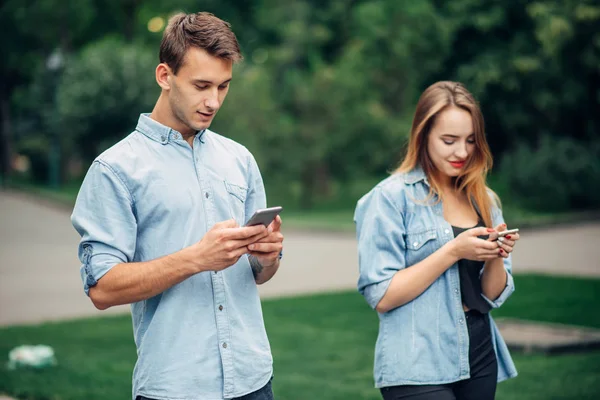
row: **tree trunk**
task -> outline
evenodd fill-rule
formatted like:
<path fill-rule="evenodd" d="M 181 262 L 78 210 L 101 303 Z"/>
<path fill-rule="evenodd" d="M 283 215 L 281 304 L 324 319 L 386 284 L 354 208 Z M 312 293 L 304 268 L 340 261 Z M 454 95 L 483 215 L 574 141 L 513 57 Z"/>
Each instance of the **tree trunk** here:
<path fill-rule="evenodd" d="M 300 201 L 300 208 L 306 210 L 311 208 L 313 204 L 314 197 L 315 183 L 316 181 L 315 176 L 316 176 L 315 172 L 314 163 L 308 161 L 304 166 L 301 176 L 301 183 L 302 189 Z"/>
<path fill-rule="evenodd" d="M 331 181 L 328 167 L 324 162 L 320 161 L 314 162 L 307 162 L 302 172 L 302 196 L 300 200 L 300 207 L 303 209 L 309 209 L 313 207 L 314 203 L 317 198 L 328 198 L 331 193 Z"/>
<path fill-rule="evenodd" d="M 11 128 L 10 109 L 9 94 L 5 83 L 0 81 L 0 118 L 2 122 L 2 126 L 0 128 L 0 185 L 6 186 L 12 171 L 12 161 L 11 138 Z"/>
<path fill-rule="evenodd" d="M 123 2 L 124 23 L 124 27 L 123 33 L 127 42 L 132 42 L 134 38 L 135 31 L 135 26 L 137 11 L 139 4 L 139 0 L 127 0 Z"/>

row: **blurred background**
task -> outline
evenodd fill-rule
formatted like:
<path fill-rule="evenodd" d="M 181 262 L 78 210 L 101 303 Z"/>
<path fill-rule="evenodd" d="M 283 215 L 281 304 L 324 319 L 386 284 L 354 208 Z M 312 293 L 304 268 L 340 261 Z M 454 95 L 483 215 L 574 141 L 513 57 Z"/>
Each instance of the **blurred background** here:
<path fill-rule="evenodd" d="M 495 162 L 490 184 L 509 205 L 539 212 L 590 209 L 600 204 L 600 190 L 588 190 L 600 186 L 600 4 L 596 1 L 568 1 L 392 0 L 285 1 L 267 0 L 39 0 L 33 1 L 5 0 L 1 8 L 0 23 L 3 28 L 0 98 L 2 119 L 1 154 L 3 184 L 30 184 L 56 189 L 75 191 L 93 157 L 133 130 L 140 112 L 150 112 L 160 92 L 153 76 L 162 32 L 170 15 L 177 11 L 207 10 L 230 22 L 241 44 L 245 61 L 237 67 L 228 99 L 211 128 L 246 145 L 258 159 L 272 204 L 285 204 L 287 210 L 353 209 L 357 199 L 399 163 L 419 93 L 436 80 L 456 80 L 464 83 L 480 101 Z"/>
<path fill-rule="evenodd" d="M 244 144 L 255 156 L 263 174 L 270 205 L 283 205 L 285 225 L 299 231 L 321 229 L 344 238 L 352 235 L 355 202 L 399 164 L 418 97 L 426 87 L 438 80 L 460 80 L 480 102 L 494 159 L 489 185 L 501 196 L 509 225 L 535 229 L 555 223 L 597 220 L 600 209 L 600 3 L 596 0 L 418 0 L 5 0 L 0 3 L 0 75 L 0 183 L 13 198 L 23 193 L 62 204 L 69 211 L 89 165 L 98 154 L 134 130 L 140 112 L 150 112 L 160 92 L 154 78 L 160 40 L 168 18 L 176 12 L 208 11 L 231 23 L 246 59 L 235 67 L 231 90 L 211 129 Z M 275 387 L 283 399 L 378 398 L 371 379 L 376 316 L 353 291 L 335 294 L 265 301 L 265 315 L 276 359 Z M 0 357 L 17 344 L 48 341 L 63 351 L 63 369 L 48 375 L 0 371 L 0 391 L 25 399 L 127 398 L 135 354 L 129 317 L 105 318 L 0 329 Z M 523 285 L 503 315 L 600 328 L 600 317 L 588 307 L 599 305 L 600 271 L 597 260 L 579 251 L 580 265 L 593 271 L 583 279 L 526 274 L 519 278 Z M 551 358 L 541 355 L 519 358 L 517 365 L 524 373 L 519 382 L 500 386 L 499 399 L 600 398 L 600 353 Z M 539 245 L 531 248 L 527 260 L 537 260 L 557 240 L 554 251 L 561 252 L 562 241 L 539 234 Z M 600 239 L 597 225 L 590 230 L 567 231 L 575 243 Z M 579 392 L 564 390 L 557 382 L 575 378 Z M 348 249 L 353 272 L 347 280 L 355 285 L 355 259 L 351 240 Z M 72 275 L 78 280 L 75 247 L 68 247 L 73 261 Z M 538 264 L 522 259 L 522 266 L 535 265 L 541 272 L 551 262 Z M 13 229 L 19 224 L 4 214 L 2 224 Z M 294 292 L 295 277 L 277 295 Z M 92 342 L 101 349 L 89 359 L 87 345 Z M 0 274 L 7 283 L 9 266 L 6 260 Z M 295 357 L 286 355 L 300 345 Z M 77 301 L 88 301 L 77 291 Z M 3 241 L 13 235 L 7 229 Z"/>

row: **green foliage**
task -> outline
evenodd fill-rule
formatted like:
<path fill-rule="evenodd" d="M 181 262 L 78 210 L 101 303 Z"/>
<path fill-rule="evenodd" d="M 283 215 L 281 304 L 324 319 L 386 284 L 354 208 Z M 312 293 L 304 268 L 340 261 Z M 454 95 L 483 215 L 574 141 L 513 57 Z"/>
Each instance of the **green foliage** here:
<path fill-rule="evenodd" d="M 48 139 L 41 135 L 33 135 L 22 140 L 17 148 L 18 153 L 28 157 L 30 165 L 30 177 L 33 182 L 40 184 L 44 184 L 48 182 L 49 174 L 49 158 L 50 144 Z"/>
<path fill-rule="evenodd" d="M 600 191 L 594 189 L 600 187 L 600 140 L 588 146 L 567 137 L 557 138 L 543 136 L 538 146 L 522 145 L 504 157 L 500 172 L 500 177 L 509 188 L 512 198 L 520 199 L 523 205 L 531 209 L 546 211 L 562 211 L 572 209 L 586 209 L 596 208 L 600 202 Z"/>
<path fill-rule="evenodd" d="M 600 123 L 600 5 L 593 0 L 515 0 L 509 3 L 473 0 L 423 0 L 350 0 L 327 2 L 312 0 L 249 0 L 205 0 L 200 6 L 195 0 L 104 1 L 87 0 L 60 7 L 56 0 L 42 0 L 37 8 L 28 7 L 15 0 L 8 0 L 2 7 L 0 21 L 15 37 L 0 44 L 8 58 L 0 67 L 4 80 L 11 83 L 6 93 L 0 84 L 0 98 L 9 92 L 16 112 L 14 132 L 29 132 L 33 122 L 46 138 L 60 132 L 63 154 L 82 154 L 86 161 L 133 129 L 138 113 L 150 110 L 159 92 L 153 78 L 160 33 L 148 32 L 147 22 L 154 17 L 166 19 L 176 11 L 209 11 L 230 22 L 241 43 L 246 62 L 237 67 L 228 98 L 212 129 L 244 144 L 256 155 L 271 197 L 303 208 L 326 208 L 343 202 L 348 208 L 356 199 L 338 197 L 354 190 L 355 181 L 377 180 L 398 164 L 418 97 L 425 88 L 437 80 L 460 80 L 477 96 L 485 116 L 488 138 L 498 165 L 504 156 L 520 146 L 536 146 L 542 136 L 555 138 L 572 137 L 584 145 L 599 139 Z M 47 72 L 48 56 L 57 51 L 66 56 L 66 71 Z M 544 206 L 536 200 L 521 199 L 534 207 L 551 208 L 591 204 L 593 197 L 584 200 L 562 201 L 562 206 Z M 515 196 L 528 196 L 524 190 Z"/>
<path fill-rule="evenodd" d="M 600 21 L 600 6 L 594 1 L 555 0 L 539 1 L 515 0 L 509 6 L 499 2 L 482 2 L 474 0 L 454 0 L 443 4 L 439 9 L 446 21 L 457 27 L 450 57 L 446 59 L 443 75 L 436 75 L 436 79 L 448 77 L 464 82 L 480 101 L 485 116 L 492 150 L 497 157 L 521 143 L 535 144 L 542 135 L 569 136 L 586 141 L 599 137 L 600 121 L 596 111 L 600 108 L 600 32 L 597 28 Z"/>
<path fill-rule="evenodd" d="M 118 40 L 109 38 L 89 45 L 76 57 L 68 62 L 57 92 L 57 110 L 61 130 L 72 139 L 87 160 L 91 160 L 102 150 L 120 139 L 133 130 L 140 113 L 150 111 L 159 93 L 159 89 L 154 79 L 155 60 L 153 53 L 142 47 L 122 43 Z"/>

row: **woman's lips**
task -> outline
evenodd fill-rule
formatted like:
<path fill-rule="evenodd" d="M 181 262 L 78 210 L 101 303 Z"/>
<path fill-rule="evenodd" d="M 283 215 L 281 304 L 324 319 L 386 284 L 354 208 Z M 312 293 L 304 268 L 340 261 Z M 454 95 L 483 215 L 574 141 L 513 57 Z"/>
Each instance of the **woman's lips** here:
<path fill-rule="evenodd" d="M 455 168 L 461 168 L 465 165 L 465 161 L 451 161 L 450 164 Z"/>

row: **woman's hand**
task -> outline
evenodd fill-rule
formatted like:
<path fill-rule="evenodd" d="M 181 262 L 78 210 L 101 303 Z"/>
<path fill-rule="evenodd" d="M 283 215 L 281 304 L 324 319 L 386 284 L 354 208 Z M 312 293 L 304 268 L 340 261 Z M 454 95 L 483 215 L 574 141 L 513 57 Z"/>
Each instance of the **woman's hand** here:
<path fill-rule="evenodd" d="M 497 231 L 494 229 L 482 227 L 478 227 L 467 230 L 457 236 L 450 242 L 451 246 L 451 253 L 458 259 L 466 259 L 476 261 L 485 261 L 497 258 L 501 255 L 499 246 L 500 242 L 478 238 L 480 236 L 488 236 L 497 235 Z"/>
<path fill-rule="evenodd" d="M 500 250 L 500 255 L 506 259 L 514 249 L 516 243 L 520 237 L 518 233 L 509 234 L 503 237 L 498 237 L 497 233 L 501 232 L 507 229 L 507 224 L 500 224 L 495 228 L 495 232 L 493 232 L 488 240 L 492 241 L 496 240 L 499 246 Z"/>

